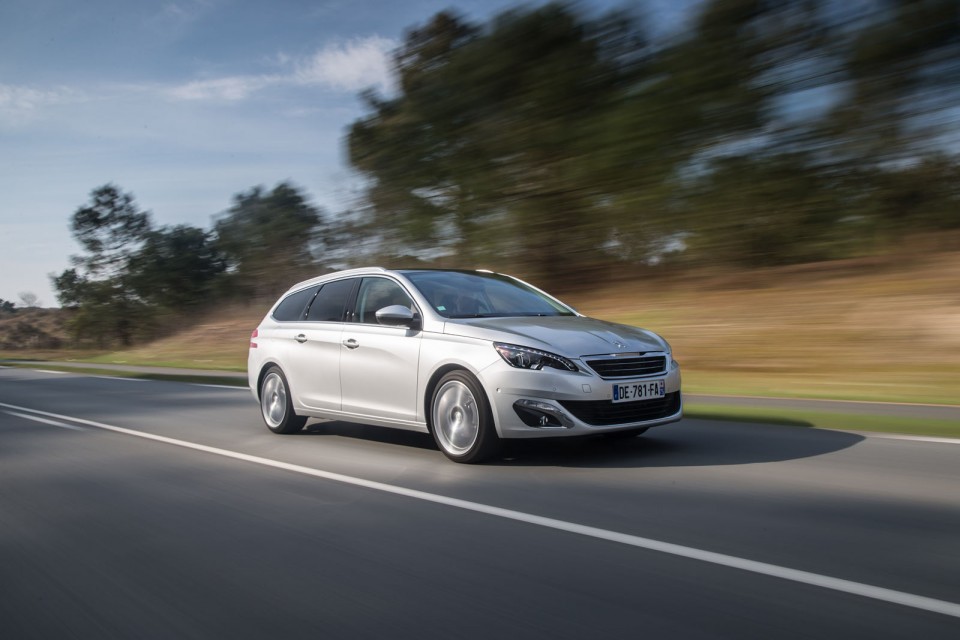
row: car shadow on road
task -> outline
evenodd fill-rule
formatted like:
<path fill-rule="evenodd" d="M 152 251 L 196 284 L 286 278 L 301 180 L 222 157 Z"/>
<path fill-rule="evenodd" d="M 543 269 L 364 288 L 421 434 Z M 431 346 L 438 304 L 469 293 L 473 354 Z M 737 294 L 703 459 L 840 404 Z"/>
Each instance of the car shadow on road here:
<path fill-rule="evenodd" d="M 435 444 L 431 435 L 418 432 L 338 421 L 322 421 L 316 422 L 311 420 L 299 435 L 318 436 L 334 436 L 394 445 L 425 450 L 436 450 L 441 455 Z"/>
<path fill-rule="evenodd" d="M 819 456 L 849 448 L 864 440 L 864 436 L 845 432 L 756 423 L 748 424 L 694 420 L 685 420 L 678 424 L 654 429 L 639 437 L 622 440 L 612 440 L 600 437 L 586 438 L 579 441 L 518 441 L 509 444 L 499 464 L 514 466 L 548 466 L 590 468 L 637 468 L 739 465 L 785 461 Z"/>
<path fill-rule="evenodd" d="M 610 439 L 602 436 L 521 440 L 507 440 L 500 455 L 486 462 L 485 466 L 526 467 L 624 468 L 685 467 L 752 464 L 799 459 L 823 455 L 849 448 L 863 441 L 865 436 L 847 432 L 811 428 L 806 422 L 793 425 L 731 422 L 695 419 L 685 419 L 678 423 L 652 429 L 642 436 L 625 439 Z M 336 436 L 377 442 L 415 449 L 435 451 L 439 462 L 443 458 L 428 434 L 339 422 L 310 423 L 303 433 L 312 436 Z"/>

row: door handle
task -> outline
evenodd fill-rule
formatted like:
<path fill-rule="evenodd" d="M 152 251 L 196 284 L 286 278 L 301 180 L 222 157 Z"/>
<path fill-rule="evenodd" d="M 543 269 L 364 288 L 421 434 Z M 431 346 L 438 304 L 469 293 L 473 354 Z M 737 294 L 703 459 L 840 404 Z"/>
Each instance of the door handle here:
<path fill-rule="evenodd" d="M 307 338 L 305 334 L 298 334 L 294 339 L 299 343 L 303 343 L 307 341 Z"/>
<path fill-rule="evenodd" d="M 359 347 L 359 342 L 355 339 L 351 338 L 342 342 L 343 345 L 350 349 L 355 349 Z"/>

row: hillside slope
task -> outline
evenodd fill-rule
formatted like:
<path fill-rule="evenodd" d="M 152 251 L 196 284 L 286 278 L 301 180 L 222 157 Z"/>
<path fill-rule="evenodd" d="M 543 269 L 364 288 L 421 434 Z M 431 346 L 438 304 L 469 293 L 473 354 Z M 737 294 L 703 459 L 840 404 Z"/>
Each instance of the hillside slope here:
<path fill-rule="evenodd" d="M 67 313 L 59 309 L 27 308 L 17 310 L 13 313 L 0 313 L 0 350 L 57 350 L 69 342 L 65 325 Z"/>
<path fill-rule="evenodd" d="M 685 386 L 689 391 L 870 399 L 875 400 L 960 403 L 960 253 L 943 253 L 904 261 L 895 257 L 842 261 L 754 271 L 708 273 L 659 282 L 644 281 L 626 290 L 604 290 L 580 300 L 579 310 L 590 315 L 651 328 L 667 336 L 684 368 Z"/>

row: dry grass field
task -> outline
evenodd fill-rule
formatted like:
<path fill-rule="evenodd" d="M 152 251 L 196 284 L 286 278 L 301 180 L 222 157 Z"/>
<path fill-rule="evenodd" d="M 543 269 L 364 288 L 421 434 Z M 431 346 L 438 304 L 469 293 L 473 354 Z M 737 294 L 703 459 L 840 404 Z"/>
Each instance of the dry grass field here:
<path fill-rule="evenodd" d="M 960 253 L 943 253 L 925 257 L 852 260 L 749 272 L 714 272 L 659 282 L 643 282 L 619 292 L 600 291 L 579 301 L 578 309 L 588 315 L 648 327 L 667 337 L 684 369 L 686 389 L 691 392 L 857 399 L 960 404 Z"/>
<path fill-rule="evenodd" d="M 712 271 L 656 276 L 646 273 L 636 281 L 564 297 L 580 311 L 595 317 L 647 327 L 667 337 L 684 369 L 684 386 L 688 392 L 833 398 L 960 404 L 960 252 L 937 253 L 924 256 L 911 251 L 910 257 L 893 256 L 751 271 Z M 33 357 L 82 359 L 91 362 L 166 365 L 195 368 L 244 370 L 249 335 L 266 310 L 265 305 L 232 305 L 198 318 L 184 332 L 129 350 L 93 356 L 52 351 L 0 351 L 2 357 Z"/>

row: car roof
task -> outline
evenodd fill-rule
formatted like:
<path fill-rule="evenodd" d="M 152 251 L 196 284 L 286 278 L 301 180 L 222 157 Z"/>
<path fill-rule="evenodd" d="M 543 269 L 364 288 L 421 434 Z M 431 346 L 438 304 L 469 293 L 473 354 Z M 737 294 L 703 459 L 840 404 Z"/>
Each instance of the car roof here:
<path fill-rule="evenodd" d="M 318 284 L 345 277 L 352 277 L 365 275 L 386 274 L 398 274 L 403 275 L 420 272 L 450 273 L 473 274 L 489 274 L 498 275 L 491 271 L 484 269 L 471 270 L 467 269 L 421 268 L 409 268 L 392 270 L 377 266 L 372 266 L 338 271 L 320 275 L 294 284 L 287 290 L 285 294 Z"/>
<path fill-rule="evenodd" d="M 390 273 L 390 271 L 381 267 L 376 266 L 372 267 L 365 267 L 332 272 L 301 281 L 291 286 L 287 291 L 287 293 L 305 288 L 306 287 L 344 277 L 385 273 Z"/>

